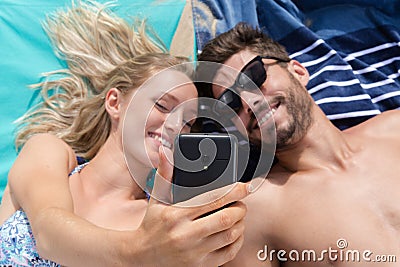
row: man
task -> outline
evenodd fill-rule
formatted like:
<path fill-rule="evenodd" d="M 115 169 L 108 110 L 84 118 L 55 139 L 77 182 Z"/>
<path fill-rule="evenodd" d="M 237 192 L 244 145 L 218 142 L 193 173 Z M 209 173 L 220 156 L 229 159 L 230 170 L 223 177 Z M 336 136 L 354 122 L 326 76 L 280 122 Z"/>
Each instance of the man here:
<path fill-rule="evenodd" d="M 271 129 L 276 128 L 276 155 L 278 162 L 270 171 L 267 178 L 258 191 L 246 198 L 248 210 L 246 218 L 245 243 L 238 255 L 228 266 L 396 266 L 395 260 L 400 260 L 400 115 L 399 111 L 388 111 L 356 126 L 341 132 L 332 124 L 307 92 L 306 87 L 309 77 L 307 70 L 298 62 L 290 59 L 282 46 L 267 37 L 260 31 L 244 24 L 239 24 L 231 30 L 215 38 L 204 47 L 198 59 L 202 61 L 211 61 L 221 63 L 249 75 L 259 87 L 270 107 L 263 107 L 259 98 L 252 90 L 242 90 L 240 106 L 225 100 L 227 105 L 238 111 L 233 121 L 240 129 L 246 129 L 250 142 L 260 145 Z M 229 99 L 220 96 L 230 90 L 219 82 L 212 85 L 212 92 L 201 92 L 222 100 Z M 254 74 L 260 73 L 260 64 L 265 71 L 260 82 Z M 217 72 L 214 80 L 221 80 L 224 75 Z M 245 126 L 240 128 L 240 121 Z"/>

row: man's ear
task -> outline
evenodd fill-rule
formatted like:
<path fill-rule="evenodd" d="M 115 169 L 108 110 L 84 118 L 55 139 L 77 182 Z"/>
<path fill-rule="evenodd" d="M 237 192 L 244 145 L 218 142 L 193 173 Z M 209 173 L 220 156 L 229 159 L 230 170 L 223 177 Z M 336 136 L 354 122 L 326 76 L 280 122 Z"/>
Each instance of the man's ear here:
<path fill-rule="evenodd" d="M 122 96 L 121 91 L 116 88 L 111 88 L 107 93 L 105 97 L 105 108 L 109 114 L 112 120 L 113 119 L 119 119 L 121 114 L 121 100 Z"/>
<path fill-rule="evenodd" d="M 295 60 L 291 60 L 288 64 L 289 64 L 288 68 L 291 73 L 305 86 L 308 84 L 309 80 L 309 73 L 305 67 L 299 62 Z"/>

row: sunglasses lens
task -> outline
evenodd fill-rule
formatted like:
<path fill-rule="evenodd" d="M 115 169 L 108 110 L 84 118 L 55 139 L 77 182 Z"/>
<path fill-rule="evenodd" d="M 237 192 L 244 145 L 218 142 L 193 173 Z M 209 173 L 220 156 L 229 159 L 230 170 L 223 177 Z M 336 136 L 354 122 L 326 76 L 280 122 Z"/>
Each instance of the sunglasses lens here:
<path fill-rule="evenodd" d="M 227 89 L 218 99 L 218 100 L 215 105 L 215 110 L 218 114 L 226 116 L 232 117 L 236 114 L 235 113 L 231 111 L 233 110 L 237 113 L 241 107 L 241 100 L 239 95 L 230 89 Z"/>
<path fill-rule="evenodd" d="M 240 72 L 236 80 L 234 85 L 230 88 L 226 89 L 220 97 L 219 97 L 217 102 L 214 106 L 214 110 L 220 115 L 222 115 L 226 118 L 231 118 L 236 114 L 231 110 L 233 110 L 237 113 L 242 106 L 241 99 L 239 94 L 236 89 L 253 91 L 260 88 L 265 81 L 267 77 L 265 68 L 261 57 L 256 57 Z"/>
<path fill-rule="evenodd" d="M 253 90 L 257 89 L 265 82 L 266 78 L 266 72 L 264 66 L 264 65 L 260 59 L 252 62 L 245 68 L 239 76 L 237 82 L 241 88 L 248 90 Z"/>

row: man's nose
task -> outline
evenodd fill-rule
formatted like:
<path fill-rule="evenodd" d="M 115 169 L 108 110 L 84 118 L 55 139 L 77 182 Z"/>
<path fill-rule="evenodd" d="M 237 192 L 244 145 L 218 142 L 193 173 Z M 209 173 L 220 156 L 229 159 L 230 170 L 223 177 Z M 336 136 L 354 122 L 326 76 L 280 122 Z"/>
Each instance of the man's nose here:
<path fill-rule="evenodd" d="M 254 91 L 256 92 L 247 91 L 243 91 L 240 93 L 243 109 L 244 112 L 249 114 L 254 113 L 254 112 L 263 101 L 265 101 L 264 97 L 260 92 Z"/>

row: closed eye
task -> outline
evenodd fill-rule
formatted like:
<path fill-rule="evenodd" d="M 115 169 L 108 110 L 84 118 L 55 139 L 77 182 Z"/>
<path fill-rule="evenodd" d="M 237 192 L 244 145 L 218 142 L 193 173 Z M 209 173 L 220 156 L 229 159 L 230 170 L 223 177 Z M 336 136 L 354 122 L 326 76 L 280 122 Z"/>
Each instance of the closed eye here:
<path fill-rule="evenodd" d="M 188 127 L 191 128 L 193 126 L 194 122 L 192 121 L 187 121 L 183 120 L 183 124 Z"/>
<path fill-rule="evenodd" d="M 166 113 L 170 112 L 169 109 L 158 102 L 155 102 L 155 105 L 161 112 Z"/>
<path fill-rule="evenodd" d="M 183 123 L 185 127 L 186 125 L 190 130 L 193 127 L 196 121 L 196 117 L 197 116 L 193 115 L 191 116 L 188 118 L 187 118 L 188 120 L 183 119 Z"/>

